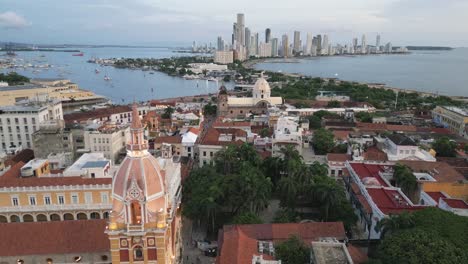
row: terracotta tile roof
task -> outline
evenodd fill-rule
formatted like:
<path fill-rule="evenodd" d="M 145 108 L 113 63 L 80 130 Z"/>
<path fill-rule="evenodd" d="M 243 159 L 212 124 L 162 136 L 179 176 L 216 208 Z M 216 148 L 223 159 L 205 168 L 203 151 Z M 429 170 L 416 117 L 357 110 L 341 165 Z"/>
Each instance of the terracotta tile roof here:
<path fill-rule="evenodd" d="M 352 260 L 354 264 L 360 264 L 365 263 L 368 261 L 368 257 L 366 253 L 361 249 L 358 247 L 351 244 L 350 245 L 349 243 L 347 248 Z"/>
<path fill-rule="evenodd" d="M 349 140 L 348 139 L 349 134 L 353 131 L 349 130 L 333 130 L 332 132 L 334 136 L 334 138 L 340 140 L 345 141 Z"/>
<path fill-rule="evenodd" d="M 464 180 L 464 176 L 448 164 L 444 162 L 433 162 L 419 161 L 401 160 L 397 162 L 403 164 L 411 168 L 413 172 L 427 172 L 439 182 L 455 182 Z"/>
<path fill-rule="evenodd" d="M 223 119 L 224 118 L 220 117 L 216 119 L 212 126 L 216 128 L 229 128 L 234 127 L 232 128 L 241 127 L 249 127 L 251 126 L 250 122 L 238 121 L 223 121 Z"/>
<path fill-rule="evenodd" d="M 393 125 L 389 124 L 369 123 L 357 122 L 356 125 L 359 130 L 366 131 L 391 131 L 398 132 L 396 131 L 407 132 L 417 132 L 417 130 L 416 126 L 408 125 Z"/>
<path fill-rule="evenodd" d="M 384 162 L 388 161 L 388 157 L 387 154 L 376 147 L 374 146 L 368 148 L 367 149 L 363 154 L 364 160 L 380 161 Z"/>
<path fill-rule="evenodd" d="M 115 114 L 127 112 L 131 112 L 132 110 L 130 106 L 124 105 L 116 105 L 118 106 L 113 106 L 111 107 L 92 110 L 90 111 L 73 113 L 64 115 L 64 119 L 66 123 L 72 123 L 76 121 L 78 122 L 83 121 L 105 117 L 107 117 L 113 114 Z"/>
<path fill-rule="evenodd" d="M 157 144 L 167 143 L 170 144 L 180 144 L 182 141 L 182 137 L 180 136 L 159 136 L 161 137 L 157 137 L 154 139 L 154 143 Z"/>
<path fill-rule="evenodd" d="M 20 177 L 20 168 L 26 164 L 22 162 L 18 162 L 18 163 L 14 165 L 6 172 L 0 177 L 0 188 L 5 187 L 26 187 L 49 186 L 59 186 L 82 185 L 111 184 L 112 184 L 112 178 L 84 178 L 80 176 L 62 177 L 32 177 L 24 178 Z"/>
<path fill-rule="evenodd" d="M 439 199 L 442 198 L 447 198 L 447 196 L 441 192 L 426 192 L 437 204 L 439 203 Z"/>
<path fill-rule="evenodd" d="M 334 237 L 340 240 L 346 239 L 344 227 L 342 222 L 316 222 L 314 223 L 296 223 L 274 224 L 238 225 L 225 225 L 220 233 L 218 242 L 219 248 L 219 255 L 217 258 L 217 264 L 240 264 L 251 263 L 253 255 L 263 255 L 265 259 L 272 259 L 272 256 L 258 253 L 258 241 L 265 241 L 280 242 L 286 240 L 292 235 L 297 235 L 307 243 L 318 240 L 321 237 Z"/>
<path fill-rule="evenodd" d="M 382 188 L 368 188 L 366 189 L 372 200 L 381 211 L 385 214 L 393 214 L 400 213 L 406 211 L 411 211 L 418 210 L 426 208 L 425 206 L 412 206 L 411 204 L 407 203 L 405 199 L 403 198 L 403 194 L 399 192 L 395 189 L 387 189 L 380 187 Z"/>
<path fill-rule="evenodd" d="M 30 149 L 24 149 L 17 154 L 5 161 L 5 165 L 7 166 L 11 166 L 21 161 L 21 162 L 26 163 L 33 159 L 34 159 L 34 151 Z"/>
<path fill-rule="evenodd" d="M 16 256 L 35 255 L 80 253 L 99 252 L 110 252 L 110 244 L 107 236 L 104 232 L 106 227 L 106 219 L 99 220 L 86 220 L 64 221 L 41 222 L 21 223 L 0 223 L 0 232 L 2 239 L 0 239 L 0 256 Z"/>
<path fill-rule="evenodd" d="M 218 128 L 210 127 L 204 136 L 200 141 L 199 144 L 204 145 L 223 145 L 238 144 L 242 144 L 243 142 L 239 140 L 236 141 L 236 137 L 239 137 L 246 138 L 248 133 L 241 129 L 233 128 Z M 219 141 L 219 138 L 221 134 L 228 134 L 232 135 L 231 137 L 231 141 Z"/>
<path fill-rule="evenodd" d="M 453 132 L 448 129 L 444 128 L 431 128 L 431 130 L 430 130 L 432 133 L 439 134 L 447 135 L 454 134 Z"/>
<path fill-rule="evenodd" d="M 447 203 L 451 208 L 462 209 L 468 209 L 468 204 L 464 201 L 460 199 L 443 198 L 443 201 Z"/>
<path fill-rule="evenodd" d="M 340 162 L 344 162 L 348 160 L 352 160 L 352 159 L 351 155 L 339 153 L 328 153 L 327 156 L 327 160 L 329 161 Z"/>
<path fill-rule="evenodd" d="M 200 129 L 199 128 L 191 127 L 188 129 L 188 132 L 192 132 L 194 134 L 198 135 L 200 133 Z"/>

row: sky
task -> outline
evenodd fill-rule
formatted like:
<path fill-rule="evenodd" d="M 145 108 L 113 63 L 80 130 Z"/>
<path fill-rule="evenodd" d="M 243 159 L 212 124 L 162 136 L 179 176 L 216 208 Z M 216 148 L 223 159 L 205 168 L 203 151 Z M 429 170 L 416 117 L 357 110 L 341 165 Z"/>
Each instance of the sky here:
<path fill-rule="evenodd" d="M 221 36 L 226 40 L 231 40 L 232 24 L 236 21 L 236 13 L 245 13 L 245 24 L 254 32 L 258 32 L 263 40 L 265 28 L 271 28 L 273 36 L 279 38 L 287 32 L 291 37 L 294 30 L 301 30 L 303 42 L 307 31 L 313 34 L 327 34 L 333 43 L 349 44 L 352 38 L 366 34 L 369 44 L 373 44 L 376 35 L 381 34 L 382 43 L 391 42 L 395 46 L 404 45 L 439 45 L 457 47 L 468 46 L 468 0 L 281 0 L 106 0 L 0 0 L 0 41 L 7 41 L 42 44 L 60 44 L 64 43 L 83 44 L 156 45 L 167 44 L 188 45 L 195 41 L 199 43 L 211 42 L 215 45 L 217 36 Z"/>

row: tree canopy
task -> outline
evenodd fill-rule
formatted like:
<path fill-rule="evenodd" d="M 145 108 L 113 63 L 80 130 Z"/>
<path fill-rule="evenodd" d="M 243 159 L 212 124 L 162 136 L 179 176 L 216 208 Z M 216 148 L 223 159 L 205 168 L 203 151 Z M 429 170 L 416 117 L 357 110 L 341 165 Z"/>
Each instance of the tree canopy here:
<path fill-rule="evenodd" d="M 316 154 L 319 155 L 324 155 L 331 152 L 331 151 L 335 145 L 333 133 L 328 130 L 321 128 L 314 131 L 314 132 L 312 140 L 312 145 Z"/>
<path fill-rule="evenodd" d="M 432 145 L 432 146 L 436 152 L 436 155 L 442 157 L 455 157 L 456 155 L 456 151 L 457 143 L 451 140 L 447 137 L 441 137 L 436 140 Z"/>
<path fill-rule="evenodd" d="M 468 263 L 468 252 L 465 247 L 468 243 L 468 219 L 440 209 L 435 207 L 431 207 L 408 214 L 397 216 L 392 216 L 387 220 L 381 220 L 378 226 L 387 228 L 391 232 L 384 236 L 381 244 L 378 249 L 377 255 L 377 259 L 385 264 L 389 263 Z"/>
<path fill-rule="evenodd" d="M 302 240 L 297 236 L 291 236 L 286 241 L 279 243 L 275 245 L 275 253 L 276 259 L 281 260 L 282 263 L 287 264 L 301 264 L 308 263 L 310 259 L 310 250 Z"/>
<path fill-rule="evenodd" d="M 1 73 L 0 74 L 0 82 L 6 82 L 11 86 L 17 85 L 21 85 L 30 81 L 30 79 L 26 77 L 15 72 L 11 72 L 7 74 Z"/>

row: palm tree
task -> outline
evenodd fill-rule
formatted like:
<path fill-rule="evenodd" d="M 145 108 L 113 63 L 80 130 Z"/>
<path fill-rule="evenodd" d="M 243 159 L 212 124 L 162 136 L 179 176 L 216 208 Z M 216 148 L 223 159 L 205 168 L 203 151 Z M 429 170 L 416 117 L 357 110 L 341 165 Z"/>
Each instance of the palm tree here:
<path fill-rule="evenodd" d="M 326 183 L 321 183 L 316 186 L 315 190 L 315 194 L 319 202 L 321 202 L 325 209 L 325 215 L 324 220 L 327 221 L 329 216 L 329 211 L 330 207 L 335 206 L 339 203 L 340 199 L 340 195 L 341 191 L 339 186 L 334 182 L 324 182 Z"/>
<path fill-rule="evenodd" d="M 412 200 L 414 200 L 415 196 L 415 192 L 417 191 L 418 187 L 418 183 L 410 168 L 404 165 L 398 164 L 394 166 L 394 172 L 393 177 L 395 181 L 395 185 L 401 188 L 404 194 L 405 193 Z"/>
<path fill-rule="evenodd" d="M 298 192 L 298 183 L 295 178 L 291 175 L 289 175 L 289 176 L 281 178 L 278 183 L 278 187 L 280 192 L 281 203 L 283 207 L 287 206 L 291 208 L 295 207 L 296 200 Z"/>
<path fill-rule="evenodd" d="M 391 215 L 380 220 L 374 228 L 376 232 L 381 232 L 380 240 L 381 239 L 383 239 L 387 233 L 393 233 L 400 229 L 413 227 L 415 223 L 413 215 L 412 215 L 407 212 L 403 212 L 403 213 L 398 215 L 394 214 Z"/>

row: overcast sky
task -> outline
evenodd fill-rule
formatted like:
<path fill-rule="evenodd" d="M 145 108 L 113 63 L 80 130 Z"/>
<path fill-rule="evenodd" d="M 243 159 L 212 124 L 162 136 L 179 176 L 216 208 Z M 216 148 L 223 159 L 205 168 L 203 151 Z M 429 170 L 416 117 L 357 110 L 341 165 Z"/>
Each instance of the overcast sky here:
<path fill-rule="evenodd" d="M 48 43 L 109 44 L 146 45 L 169 43 L 189 44 L 194 40 L 201 42 L 216 42 L 216 37 L 220 35 L 229 40 L 236 13 L 244 13 L 246 25 L 263 37 L 265 28 L 272 28 L 272 36 L 281 38 L 282 34 L 289 33 L 291 37 L 294 30 L 301 30 L 303 40 L 307 31 L 316 34 L 329 34 L 332 42 L 346 44 L 351 42 L 351 38 L 366 34 L 369 44 L 373 44 L 377 33 L 382 34 L 382 44 L 390 41 L 395 45 L 431 45 L 468 46 L 468 0 L 280 0 L 110 0 L 0 0 L 0 41 L 11 41 L 44 44 Z"/>

